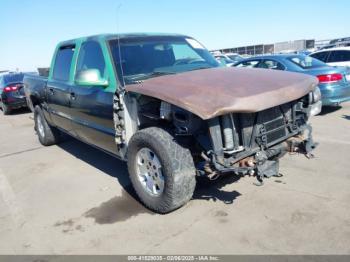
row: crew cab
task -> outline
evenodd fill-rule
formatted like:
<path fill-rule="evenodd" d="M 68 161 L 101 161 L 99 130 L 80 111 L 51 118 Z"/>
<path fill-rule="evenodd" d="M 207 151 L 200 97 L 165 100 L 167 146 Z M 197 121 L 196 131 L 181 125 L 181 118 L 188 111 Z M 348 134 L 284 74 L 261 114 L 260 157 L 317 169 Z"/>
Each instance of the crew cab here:
<path fill-rule="evenodd" d="M 179 208 L 191 199 L 196 183 L 196 176 L 204 176 L 213 179 L 225 174 L 255 175 L 261 184 L 264 178 L 278 175 L 279 158 L 288 152 L 298 152 L 310 157 L 314 144 L 308 119 L 313 114 L 317 114 L 321 107 L 320 97 L 314 93 L 318 83 L 317 78 L 302 74 L 259 69 L 246 69 L 222 67 L 202 44 L 189 36 L 166 34 L 120 34 L 116 35 L 100 35 L 65 41 L 58 44 L 53 57 L 48 77 L 28 75 L 24 78 L 25 91 L 29 105 L 34 113 L 35 129 L 41 143 L 46 146 L 58 143 L 63 132 L 100 149 L 127 162 L 131 182 L 142 203 L 155 212 L 166 213 Z"/>

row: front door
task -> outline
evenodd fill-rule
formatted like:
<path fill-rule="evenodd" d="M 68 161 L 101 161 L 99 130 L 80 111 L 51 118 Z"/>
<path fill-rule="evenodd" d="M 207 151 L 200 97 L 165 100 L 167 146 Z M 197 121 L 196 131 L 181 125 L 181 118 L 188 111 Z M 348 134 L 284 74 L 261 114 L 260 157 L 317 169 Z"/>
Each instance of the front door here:
<path fill-rule="evenodd" d="M 99 147 L 105 150 L 115 154 L 117 149 L 114 138 L 115 135 L 113 117 L 113 96 L 114 92 L 107 87 L 91 85 L 78 85 L 76 82 L 71 91 L 71 113 L 74 130 L 80 139 L 86 142 Z M 76 69 L 76 75 L 85 70 L 93 69 L 98 70 L 100 75 L 105 79 L 109 78 L 104 57 L 99 43 L 95 41 L 88 41 L 83 43 L 80 49 Z"/>

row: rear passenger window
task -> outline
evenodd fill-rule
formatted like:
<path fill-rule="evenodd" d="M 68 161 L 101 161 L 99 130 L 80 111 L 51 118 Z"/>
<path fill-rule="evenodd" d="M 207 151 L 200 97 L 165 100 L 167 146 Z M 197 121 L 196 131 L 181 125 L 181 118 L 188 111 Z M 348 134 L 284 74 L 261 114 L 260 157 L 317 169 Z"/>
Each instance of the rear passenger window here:
<path fill-rule="evenodd" d="M 253 60 L 251 61 L 247 61 L 237 64 L 236 67 L 254 68 L 257 67 L 258 63 L 259 65 L 259 60 Z"/>
<path fill-rule="evenodd" d="M 77 64 L 76 73 L 77 73 L 84 70 L 91 69 L 95 69 L 99 70 L 100 74 L 101 77 L 105 77 L 105 68 L 106 70 L 105 61 L 103 55 L 102 50 L 98 42 L 93 41 L 89 41 L 84 43 L 80 49 L 79 56 Z"/>
<path fill-rule="evenodd" d="M 60 48 L 57 53 L 55 60 L 54 68 L 53 73 L 53 79 L 58 80 L 64 81 L 68 81 L 69 79 L 70 68 L 71 66 L 73 54 L 74 54 L 75 46 L 71 45 L 69 46 L 65 46 Z"/>
<path fill-rule="evenodd" d="M 332 51 L 328 60 L 328 62 L 341 62 L 350 61 L 350 51 L 347 51 L 344 50 L 340 51 Z"/>
<path fill-rule="evenodd" d="M 261 68 L 271 69 L 276 70 L 285 70 L 284 64 L 283 66 L 281 63 L 274 60 L 264 60 L 264 61 L 260 63 L 258 67 Z"/>
<path fill-rule="evenodd" d="M 327 58 L 330 52 L 328 51 L 324 51 L 326 52 L 321 52 L 310 55 L 310 56 L 319 60 L 326 63 L 327 62 Z"/>

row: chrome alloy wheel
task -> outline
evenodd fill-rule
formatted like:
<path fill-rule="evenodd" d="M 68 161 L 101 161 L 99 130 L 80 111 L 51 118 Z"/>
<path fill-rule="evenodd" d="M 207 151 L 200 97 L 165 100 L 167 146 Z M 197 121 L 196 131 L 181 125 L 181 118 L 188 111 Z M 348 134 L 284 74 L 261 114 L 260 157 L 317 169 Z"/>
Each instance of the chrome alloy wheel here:
<path fill-rule="evenodd" d="M 137 152 L 136 159 L 136 169 L 138 178 L 146 192 L 153 196 L 158 196 L 162 194 L 164 190 L 164 177 L 162 171 L 162 166 L 160 161 L 158 157 L 154 152 L 147 148 L 142 148 Z"/>
<path fill-rule="evenodd" d="M 37 120 L 37 128 L 39 133 L 41 137 L 45 137 L 45 135 L 43 121 L 40 115 L 38 115 Z"/>

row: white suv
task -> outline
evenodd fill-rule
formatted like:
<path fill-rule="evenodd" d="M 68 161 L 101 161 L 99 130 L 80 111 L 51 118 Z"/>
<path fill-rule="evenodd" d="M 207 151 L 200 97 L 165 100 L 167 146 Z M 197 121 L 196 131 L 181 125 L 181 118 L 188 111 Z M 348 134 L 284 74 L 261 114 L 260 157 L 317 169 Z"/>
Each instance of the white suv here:
<path fill-rule="evenodd" d="M 331 66 L 345 66 L 350 67 L 350 46 L 348 47 L 337 47 L 323 50 L 315 52 L 309 55 L 312 57 L 322 61 L 326 63 Z"/>

